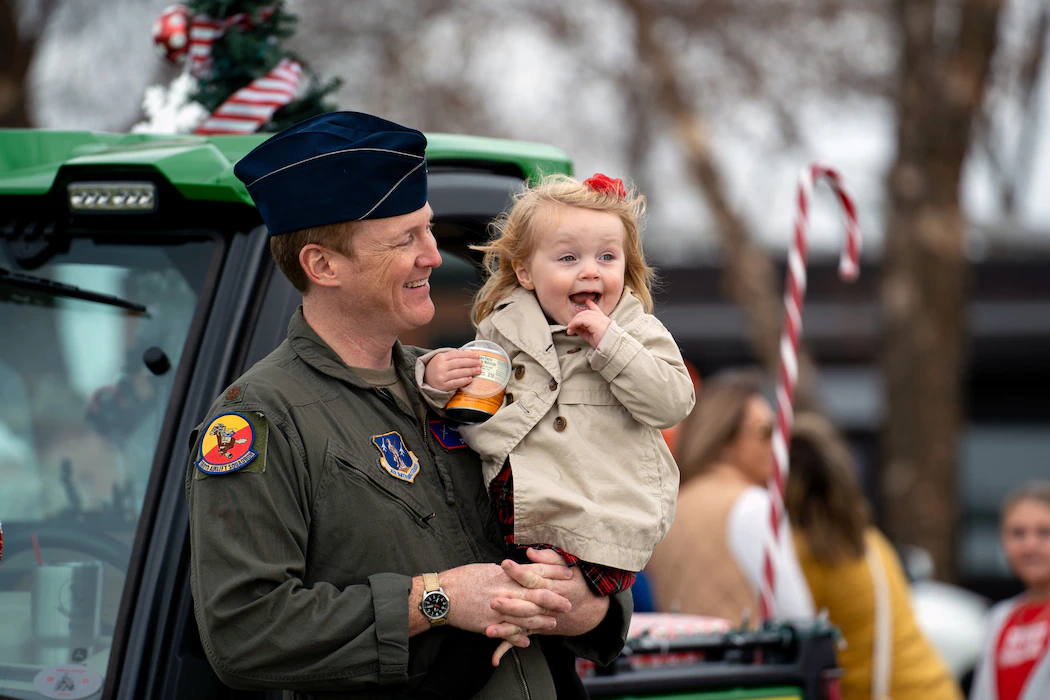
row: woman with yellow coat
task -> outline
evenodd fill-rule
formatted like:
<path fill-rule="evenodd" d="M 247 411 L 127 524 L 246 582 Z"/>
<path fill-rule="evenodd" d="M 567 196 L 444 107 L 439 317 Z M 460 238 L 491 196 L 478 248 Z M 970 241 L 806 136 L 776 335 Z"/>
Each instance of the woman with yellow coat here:
<path fill-rule="evenodd" d="M 839 663 L 845 672 L 842 681 L 842 700 L 961 700 L 962 694 L 944 662 L 918 628 L 910 605 L 908 584 L 894 548 L 870 522 L 870 508 L 860 490 L 848 446 L 827 421 L 815 415 L 799 415 L 794 426 L 790 449 L 790 466 L 785 498 L 787 511 L 794 533 L 797 557 L 810 587 L 816 609 L 827 610 L 831 622 L 841 630 L 846 644 L 839 654 Z"/>

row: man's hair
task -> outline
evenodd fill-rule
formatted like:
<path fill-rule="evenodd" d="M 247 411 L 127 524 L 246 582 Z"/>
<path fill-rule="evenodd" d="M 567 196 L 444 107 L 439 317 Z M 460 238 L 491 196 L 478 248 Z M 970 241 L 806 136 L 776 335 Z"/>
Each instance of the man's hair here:
<path fill-rule="evenodd" d="M 846 441 L 830 422 L 816 413 L 798 414 L 794 423 L 789 450 L 789 469 L 785 491 L 785 506 L 791 523 L 795 530 L 806 542 L 815 560 L 826 565 L 863 557 L 865 552 L 864 532 L 871 522 L 871 510 L 858 481 L 854 461 Z"/>
<path fill-rule="evenodd" d="M 723 452 L 739 435 L 748 405 L 752 398 L 763 398 L 760 373 L 746 370 L 729 370 L 721 372 L 702 384 L 695 407 L 679 426 L 676 459 L 679 466 L 682 486 L 690 480 L 705 473 L 720 460 Z"/>
<path fill-rule="evenodd" d="M 492 225 L 493 237 L 487 244 L 470 247 L 484 253 L 484 265 L 487 279 L 475 297 L 471 316 L 475 326 L 492 312 L 498 303 L 520 285 L 512 262 L 528 260 L 535 249 L 535 237 L 538 220 L 547 207 L 557 204 L 616 214 L 624 227 L 625 285 L 638 298 L 646 312 L 651 313 L 653 308 L 651 292 L 656 272 L 646 263 L 640 241 L 640 222 L 646 207 L 646 199 L 629 187 L 625 197 L 596 191 L 578 180 L 562 174 L 546 176 L 538 185 L 526 188 L 516 196 L 509 214 L 501 215 Z"/>
<path fill-rule="evenodd" d="M 335 251 L 353 258 L 352 234 L 354 229 L 354 222 L 338 222 L 278 235 L 271 236 L 270 241 L 271 254 L 278 268 L 300 293 L 306 293 L 309 283 L 308 278 L 299 261 L 299 255 L 303 247 L 310 244 L 315 244 Z"/>

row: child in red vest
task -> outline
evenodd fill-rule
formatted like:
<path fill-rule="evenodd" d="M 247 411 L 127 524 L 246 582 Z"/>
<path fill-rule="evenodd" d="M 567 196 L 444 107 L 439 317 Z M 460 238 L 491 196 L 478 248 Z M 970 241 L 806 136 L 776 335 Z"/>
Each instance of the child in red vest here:
<path fill-rule="evenodd" d="M 996 605 L 990 613 L 990 630 L 983 658 L 970 695 L 971 700 L 1044 700 L 1050 697 L 1050 540 L 1050 481 L 1024 487 L 1008 497 L 1003 507 L 1001 526 L 1001 540 L 1008 564 L 1027 589 L 1021 595 Z"/>

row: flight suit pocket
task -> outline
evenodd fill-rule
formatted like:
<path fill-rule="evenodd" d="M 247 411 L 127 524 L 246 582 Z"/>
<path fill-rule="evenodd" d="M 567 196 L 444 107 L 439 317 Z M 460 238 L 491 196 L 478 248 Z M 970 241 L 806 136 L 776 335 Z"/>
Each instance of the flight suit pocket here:
<path fill-rule="evenodd" d="M 425 503 L 406 491 L 423 486 L 401 481 L 385 474 L 376 463 L 376 455 L 365 455 L 330 445 L 327 451 L 323 476 L 319 485 L 312 525 L 310 558 L 325 557 L 329 567 L 335 565 L 351 578 L 366 579 L 369 572 L 384 571 L 412 574 L 427 570 L 442 570 L 445 559 L 430 522 L 435 516 Z"/>

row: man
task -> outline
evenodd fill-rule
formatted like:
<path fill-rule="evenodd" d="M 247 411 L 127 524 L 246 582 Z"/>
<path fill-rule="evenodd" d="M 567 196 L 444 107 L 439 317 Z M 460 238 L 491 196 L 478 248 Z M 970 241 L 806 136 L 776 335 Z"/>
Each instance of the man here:
<path fill-rule="evenodd" d="M 290 323 L 286 342 L 229 386 L 194 433 L 195 449 L 186 482 L 190 513 L 191 575 L 197 623 L 208 659 L 223 682 L 236 687 L 283 688 L 290 697 L 361 698 L 425 697 L 431 680 L 455 672 L 455 647 L 440 653 L 450 627 L 509 640 L 516 646 L 477 695 L 482 698 L 551 698 L 579 692 L 546 660 L 579 654 L 607 664 L 621 649 L 631 608 L 629 594 L 606 600 L 592 595 L 577 569 L 567 569 L 551 552 L 535 552 L 529 566 L 503 561 L 500 532 L 486 493 L 477 455 L 433 434 L 411 376 L 419 349 L 401 346 L 397 336 L 431 321 L 434 311 L 427 279 L 441 261 L 432 233 L 426 183 L 425 138 L 420 132 L 368 115 L 344 112 L 320 115 L 275 135 L 238 162 L 234 172 L 247 186 L 271 234 L 271 249 L 278 267 L 303 294 L 303 304 Z M 234 433 L 220 448 L 219 434 Z"/>

